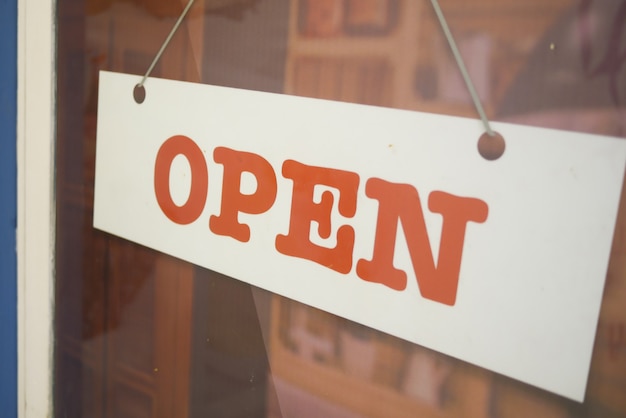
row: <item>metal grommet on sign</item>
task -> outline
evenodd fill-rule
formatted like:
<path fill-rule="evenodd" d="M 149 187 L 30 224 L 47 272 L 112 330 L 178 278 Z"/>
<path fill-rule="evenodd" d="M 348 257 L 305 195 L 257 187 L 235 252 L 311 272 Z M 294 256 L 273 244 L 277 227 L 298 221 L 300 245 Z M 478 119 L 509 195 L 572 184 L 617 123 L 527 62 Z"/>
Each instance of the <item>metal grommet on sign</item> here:
<path fill-rule="evenodd" d="M 145 99 L 146 95 L 145 87 L 140 84 L 138 84 L 134 87 L 133 92 L 133 97 L 136 103 L 139 104 L 143 103 Z"/>
<path fill-rule="evenodd" d="M 481 135 L 478 141 L 478 145 L 477 146 L 479 154 L 485 159 L 491 161 L 499 159 L 503 154 L 505 150 L 506 146 L 504 139 L 499 133 L 495 132 L 494 131 L 492 135 L 486 132 Z"/>

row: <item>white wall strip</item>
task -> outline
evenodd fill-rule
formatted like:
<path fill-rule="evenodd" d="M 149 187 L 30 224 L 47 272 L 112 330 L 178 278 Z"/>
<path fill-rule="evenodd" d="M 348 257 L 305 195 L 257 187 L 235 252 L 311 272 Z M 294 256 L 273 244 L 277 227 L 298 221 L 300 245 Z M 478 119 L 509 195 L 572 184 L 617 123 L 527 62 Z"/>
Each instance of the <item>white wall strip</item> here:
<path fill-rule="evenodd" d="M 18 272 L 18 413 L 21 418 L 52 417 L 53 323 L 54 289 L 54 156 L 55 50 L 55 1 L 18 0 L 18 119 L 17 123 L 18 173 L 18 228 L 17 232 Z"/>

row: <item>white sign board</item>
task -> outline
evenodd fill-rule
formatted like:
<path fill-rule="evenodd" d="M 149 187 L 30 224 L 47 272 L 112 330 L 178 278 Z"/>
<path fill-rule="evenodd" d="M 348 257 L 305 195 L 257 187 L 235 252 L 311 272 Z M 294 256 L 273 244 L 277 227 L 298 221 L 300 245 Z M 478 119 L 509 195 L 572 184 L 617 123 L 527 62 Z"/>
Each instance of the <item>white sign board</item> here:
<path fill-rule="evenodd" d="M 506 153 L 496 161 L 484 161 L 475 148 L 483 127 L 479 121 L 467 119 L 156 79 L 148 80 L 146 102 L 137 105 L 131 95 L 138 77 L 104 72 L 100 76 L 94 221 L 96 228 L 477 365 L 576 400 L 583 400 L 626 160 L 626 140 L 505 124 L 493 124 L 506 140 Z"/>

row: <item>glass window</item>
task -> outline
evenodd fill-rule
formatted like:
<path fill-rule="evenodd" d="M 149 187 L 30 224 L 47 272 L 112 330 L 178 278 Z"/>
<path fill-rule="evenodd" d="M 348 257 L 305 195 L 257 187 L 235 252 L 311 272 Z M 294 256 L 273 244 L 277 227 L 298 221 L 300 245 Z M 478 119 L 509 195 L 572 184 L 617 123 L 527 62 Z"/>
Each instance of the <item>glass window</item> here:
<path fill-rule="evenodd" d="M 57 417 L 458 417 L 626 417 L 626 202 L 622 198 L 585 401 L 580 404 L 179 260 L 92 228 L 98 85 L 98 71 L 109 70 L 143 75 L 185 5 L 169 0 L 58 0 L 57 139 L 56 162 L 57 215 L 54 404 Z M 153 76 L 256 90 L 460 116 L 477 117 L 428 0 L 206 0 L 195 5 L 153 71 Z M 493 120 L 626 137 L 626 1 L 572 0 L 449 0 L 441 4 L 488 115 Z"/>

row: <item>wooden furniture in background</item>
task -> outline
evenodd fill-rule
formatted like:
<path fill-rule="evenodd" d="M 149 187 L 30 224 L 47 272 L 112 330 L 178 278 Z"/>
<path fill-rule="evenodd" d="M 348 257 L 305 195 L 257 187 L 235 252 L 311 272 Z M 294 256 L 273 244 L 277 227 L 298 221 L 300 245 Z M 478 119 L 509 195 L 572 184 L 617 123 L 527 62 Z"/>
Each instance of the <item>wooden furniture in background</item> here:
<path fill-rule="evenodd" d="M 476 112 L 462 83 L 437 20 L 428 1 L 392 0 L 351 1 L 347 0 L 291 0 L 288 55 L 285 87 L 287 94 L 476 118 Z M 272 307 L 271 362 L 274 375 L 327 401 L 347 408 L 363 416 L 433 416 L 511 417 L 524 416 L 564 417 L 575 411 L 600 416 L 626 416 L 623 392 L 626 382 L 626 312 L 623 308 L 626 295 L 626 232 L 626 196 L 623 196 L 618 221 L 590 375 L 587 401 L 581 405 L 452 359 L 454 370 L 446 384 L 448 399 L 439 409 L 426 405 L 402 392 L 394 378 L 365 379 L 350 374 L 340 360 L 341 343 L 337 337 L 313 339 L 311 343 L 319 352 L 313 355 L 300 352 L 285 330 L 293 319 L 289 307 L 295 303 L 275 296 Z M 528 61 L 537 44 L 564 13 L 577 4 L 572 0 L 543 1 L 495 0 L 447 0 L 441 4 L 489 116 L 493 117 L 506 92 Z M 377 335 L 371 342 L 379 362 L 399 342 Z M 406 370 L 406 353 L 391 355 L 401 359 Z M 299 308 L 314 315 L 315 309 L 298 304 Z M 335 342 L 329 356 L 326 344 L 328 340 Z M 354 21 L 362 30 L 353 30 Z"/>
<path fill-rule="evenodd" d="M 55 378 L 57 416 L 122 417 L 188 417 L 191 346 L 193 266 L 93 229 L 92 225 L 98 69 L 120 71 L 143 75 L 173 25 L 175 18 L 160 18 L 131 3 L 115 3 L 101 7 L 86 7 L 94 13 L 85 16 L 81 1 L 66 1 L 59 5 L 59 73 L 57 168 L 57 299 L 56 342 L 57 374 Z M 198 2 L 192 14 L 179 30 L 154 71 L 154 76 L 193 81 L 200 81 L 203 25 L 203 2 Z"/>

